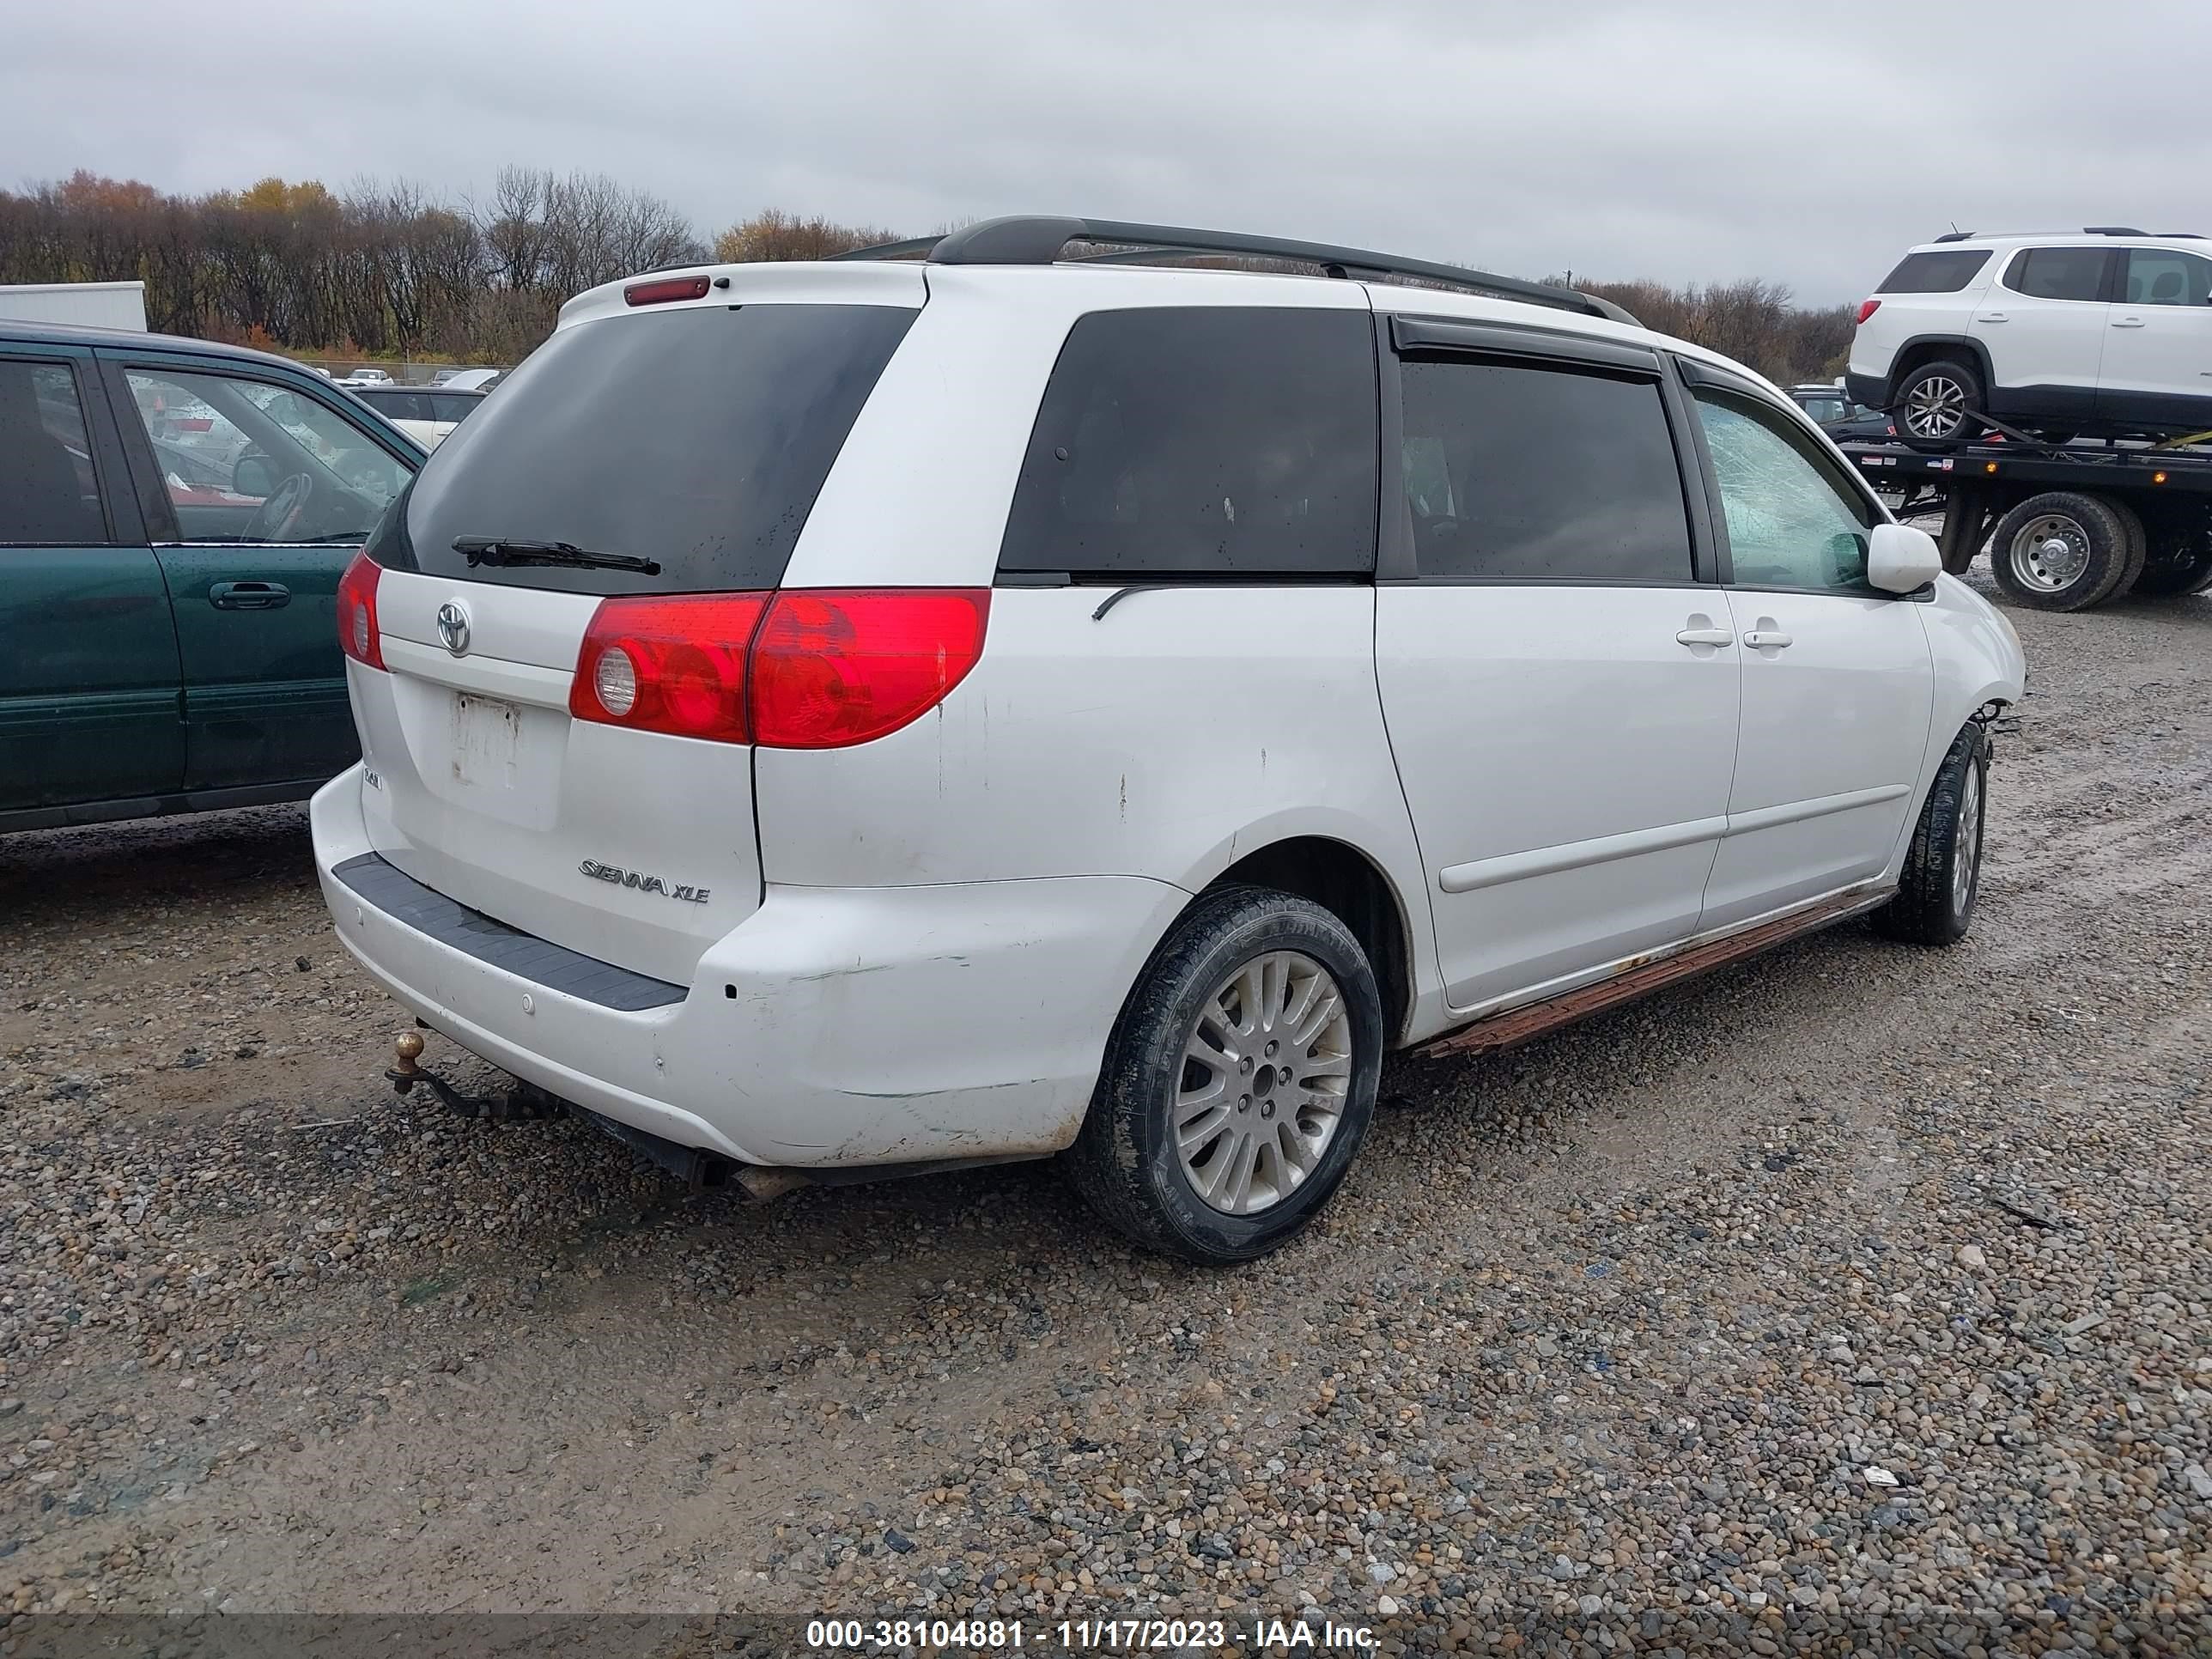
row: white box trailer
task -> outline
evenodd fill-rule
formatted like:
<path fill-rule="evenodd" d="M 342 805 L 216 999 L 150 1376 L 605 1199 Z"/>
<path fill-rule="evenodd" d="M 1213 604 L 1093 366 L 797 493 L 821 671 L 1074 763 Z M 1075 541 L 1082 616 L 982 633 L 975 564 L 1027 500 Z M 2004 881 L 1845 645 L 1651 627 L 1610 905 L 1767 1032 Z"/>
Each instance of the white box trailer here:
<path fill-rule="evenodd" d="M 146 331 L 143 281 L 99 283 L 36 284 L 0 284 L 0 320 L 33 321 Z"/>

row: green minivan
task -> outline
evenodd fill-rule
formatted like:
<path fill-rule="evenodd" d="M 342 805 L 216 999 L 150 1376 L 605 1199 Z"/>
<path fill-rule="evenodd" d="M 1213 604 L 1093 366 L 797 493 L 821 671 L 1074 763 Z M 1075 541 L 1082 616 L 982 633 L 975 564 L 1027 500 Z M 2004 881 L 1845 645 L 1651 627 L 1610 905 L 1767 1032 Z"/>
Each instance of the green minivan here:
<path fill-rule="evenodd" d="M 334 621 L 334 591 L 354 552 L 424 459 L 422 449 L 387 422 L 301 367 L 266 353 L 159 335 L 0 320 L 0 832 L 301 799 L 358 757 Z"/>

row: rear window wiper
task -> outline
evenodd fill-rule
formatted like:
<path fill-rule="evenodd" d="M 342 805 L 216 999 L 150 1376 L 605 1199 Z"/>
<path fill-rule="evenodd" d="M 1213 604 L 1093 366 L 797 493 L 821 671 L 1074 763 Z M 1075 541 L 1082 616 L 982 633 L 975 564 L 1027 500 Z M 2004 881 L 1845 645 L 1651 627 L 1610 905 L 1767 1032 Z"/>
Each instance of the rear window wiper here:
<path fill-rule="evenodd" d="M 628 571 L 647 575 L 659 574 L 662 568 L 659 562 L 642 556 L 593 551 L 563 542 L 465 537 L 453 539 L 452 550 L 463 555 L 470 566 L 547 566 Z"/>

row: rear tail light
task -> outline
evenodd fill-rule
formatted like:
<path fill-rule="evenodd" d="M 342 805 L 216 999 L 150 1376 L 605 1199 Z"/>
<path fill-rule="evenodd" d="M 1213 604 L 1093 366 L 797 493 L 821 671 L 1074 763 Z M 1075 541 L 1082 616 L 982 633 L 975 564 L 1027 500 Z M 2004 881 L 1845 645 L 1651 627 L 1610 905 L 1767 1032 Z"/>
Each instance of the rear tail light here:
<path fill-rule="evenodd" d="M 611 598 L 602 601 L 586 629 L 571 690 L 570 712 L 576 719 L 710 740 L 742 744 L 750 741 L 745 693 L 746 653 L 769 596 L 754 593 L 675 598 Z"/>
<path fill-rule="evenodd" d="M 936 707 L 980 658 L 988 620 L 989 590 L 969 590 L 781 591 L 775 597 L 753 646 L 750 685 L 756 742 L 775 747 L 830 748 L 863 743 L 897 730 Z"/>
<path fill-rule="evenodd" d="M 356 554 L 343 574 L 336 592 L 336 615 L 339 641 L 345 655 L 378 671 L 385 669 L 376 605 L 380 568 L 362 551 Z"/>
<path fill-rule="evenodd" d="M 586 633 L 571 690 L 570 711 L 579 720 L 718 741 L 794 748 L 830 748 L 863 743 L 898 730 L 939 704 L 979 659 L 988 622 L 989 591 L 981 590 L 788 590 L 769 594 L 603 599 Z"/>
<path fill-rule="evenodd" d="M 1857 313 L 1856 320 L 1857 324 L 1863 325 L 1874 315 L 1880 307 L 1881 301 L 1876 298 L 1869 298 L 1863 301 Z"/>
<path fill-rule="evenodd" d="M 623 289 L 625 302 L 632 307 L 703 298 L 708 292 L 709 280 L 705 275 L 652 281 L 629 284 Z"/>

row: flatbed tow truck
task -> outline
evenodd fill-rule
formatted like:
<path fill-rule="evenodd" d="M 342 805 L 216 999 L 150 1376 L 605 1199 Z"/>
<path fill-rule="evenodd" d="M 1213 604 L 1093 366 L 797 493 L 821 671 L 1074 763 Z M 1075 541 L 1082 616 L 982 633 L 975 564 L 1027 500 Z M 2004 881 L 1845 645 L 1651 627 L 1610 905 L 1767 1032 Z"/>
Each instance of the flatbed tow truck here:
<path fill-rule="evenodd" d="M 2045 610 L 2081 611 L 2124 597 L 2179 597 L 2212 590 L 2212 431 L 2157 441 L 2045 441 L 1982 416 L 1984 433 L 1938 451 L 1895 443 L 1847 442 L 1839 446 L 1849 461 L 1895 506 L 1899 519 L 1942 514 L 1939 542 L 1946 570 L 1962 575 L 1986 546 L 1996 583 L 2014 604 Z"/>

